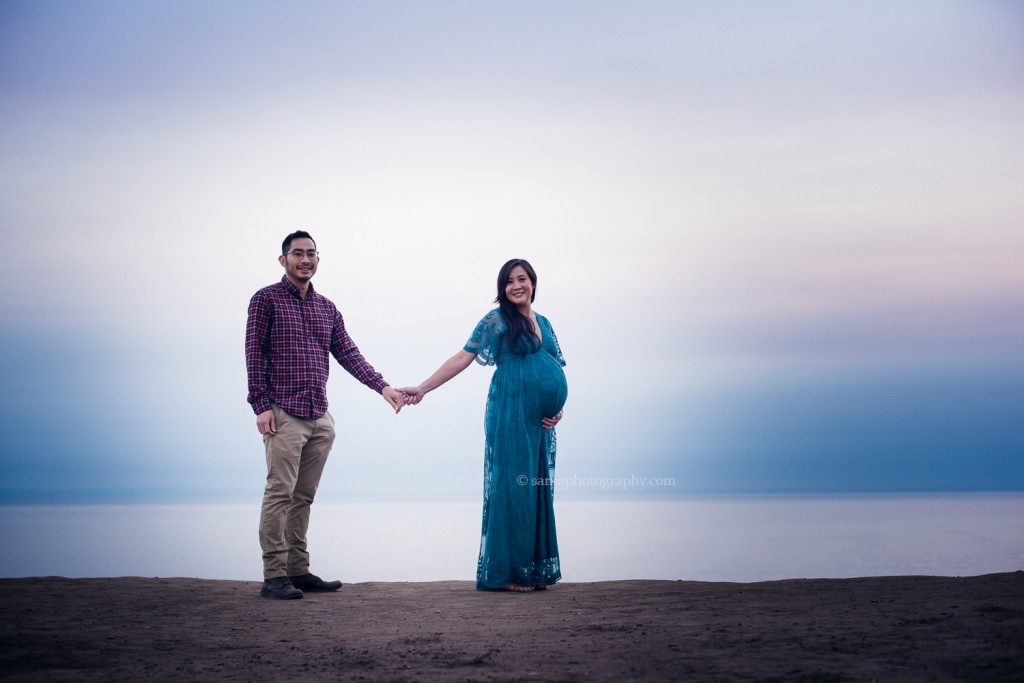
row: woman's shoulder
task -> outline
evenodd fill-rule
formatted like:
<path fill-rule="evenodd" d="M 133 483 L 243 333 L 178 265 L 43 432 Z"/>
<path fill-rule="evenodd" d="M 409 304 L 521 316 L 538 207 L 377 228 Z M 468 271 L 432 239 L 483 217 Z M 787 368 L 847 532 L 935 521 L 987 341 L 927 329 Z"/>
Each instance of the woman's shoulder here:
<path fill-rule="evenodd" d="M 500 313 L 500 309 L 493 309 L 485 315 L 476 325 L 470 338 L 470 342 L 481 343 L 488 339 L 500 337 L 507 331 L 507 327 Z"/>
<path fill-rule="evenodd" d="M 481 319 L 480 324 L 483 325 L 504 328 L 505 326 L 505 322 L 500 310 L 500 308 L 495 308 L 490 311 Z"/>

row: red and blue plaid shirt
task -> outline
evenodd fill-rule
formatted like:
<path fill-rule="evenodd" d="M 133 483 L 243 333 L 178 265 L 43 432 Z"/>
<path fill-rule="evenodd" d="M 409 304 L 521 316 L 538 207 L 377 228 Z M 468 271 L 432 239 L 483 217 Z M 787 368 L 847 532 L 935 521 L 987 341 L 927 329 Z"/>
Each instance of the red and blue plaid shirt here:
<path fill-rule="evenodd" d="M 327 412 L 326 384 L 329 372 L 329 354 L 333 354 L 343 368 L 361 382 L 380 393 L 387 385 L 382 376 L 364 358 L 346 331 L 342 316 L 331 301 L 315 292 L 311 283 L 304 299 L 300 296 L 298 288 L 284 276 L 280 282 L 261 289 L 253 296 L 249 304 L 246 331 L 245 350 L 248 379 L 248 401 L 257 415 L 270 409 L 272 402 L 293 416 L 306 419 L 320 418 Z"/>

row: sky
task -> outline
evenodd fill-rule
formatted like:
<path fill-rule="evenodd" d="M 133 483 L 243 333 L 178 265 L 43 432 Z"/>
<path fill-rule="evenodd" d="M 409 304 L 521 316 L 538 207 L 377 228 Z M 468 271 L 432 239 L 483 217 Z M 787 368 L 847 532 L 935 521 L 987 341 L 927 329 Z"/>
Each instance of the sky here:
<path fill-rule="evenodd" d="M 0 502 L 259 500 L 265 474 L 264 452 L 246 396 L 243 344 L 246 306 L 252 293 L 283 275 L 276 258 L 285 233 L 309 229 L 322 255 L 314 286 L 337 304 L 364 356 L 396 387 L 418 383 L 460 347 L 493 303 L 497 270 L 509 257 L 528 258 L 539 274 L 535 309 L 550 318 L 568 362 L 569 401 L 558 429 L 560 496 L 1024 490 L 1024 44 L 1024 8 L 1009 0 L 630 2 L 264 2 L 0 0 L 0 233 L 6 246 L 0 333 Z M 318 495 L 342 500 L 473 499 L 481 492 L 484 399 L 492 370 L 475 366 L 400 415 L 333 363 L 328 395 L 340 432 Z"/>

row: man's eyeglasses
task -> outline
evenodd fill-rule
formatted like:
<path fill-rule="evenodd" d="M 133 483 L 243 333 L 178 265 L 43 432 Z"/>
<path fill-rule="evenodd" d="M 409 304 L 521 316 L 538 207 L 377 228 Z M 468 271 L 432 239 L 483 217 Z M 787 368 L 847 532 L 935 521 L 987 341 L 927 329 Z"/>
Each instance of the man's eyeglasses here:
<path fill-rule="evenodd" d="M 296 249 L 288 252 L 289 255 L 297 259 L 301 259 L 305 256 L 311 260 L 318 257 L 318 250 L 307 250 L 307 251 Z"/>

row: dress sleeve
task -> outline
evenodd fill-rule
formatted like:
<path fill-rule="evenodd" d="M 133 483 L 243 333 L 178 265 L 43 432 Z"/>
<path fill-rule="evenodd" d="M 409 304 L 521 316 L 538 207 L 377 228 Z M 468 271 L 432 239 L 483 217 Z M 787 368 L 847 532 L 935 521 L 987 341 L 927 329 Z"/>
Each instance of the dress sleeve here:
<path fill-rule="evenodd" d="M 482 365 L 494 365 L 498 354 L 501 339 L 507 328 L 500 314 L 499 309 L 494 309 L 481 319 L 464 347 L 464 350 L 476 354 L 476 361 Z"/>
<path fill-rule="evenodd" d="M 562 353 L 557 337 L 549 320 L 545 316 L 540 316 L 546 324 L 547 330 L 550 334 L 554 345 L 555 355 L 556 360 L 562 368 L 566 366 L 566 362 Z"/>

